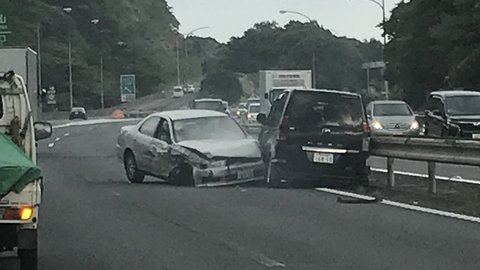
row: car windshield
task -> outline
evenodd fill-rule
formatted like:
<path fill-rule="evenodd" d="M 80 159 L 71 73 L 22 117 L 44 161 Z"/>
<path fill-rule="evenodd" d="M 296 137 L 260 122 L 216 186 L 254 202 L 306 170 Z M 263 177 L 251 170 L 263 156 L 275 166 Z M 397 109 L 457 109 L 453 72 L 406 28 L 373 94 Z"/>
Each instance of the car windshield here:
<path fill-rule="evenodd" d="M 408 116 L 413 115 L 413 113 L 407 104 L 400 103 L 402 104 L 375 104 L 374 106 L 374 110 L 373 115 L 376 116 Z"/>
<path fill-rule="evenodd" d="M 249 111 L 251 113 L 259 113 L 260 111 L 260 105 L 251 105 Z"/>
<path fill-rule="evenodd" d="M 222 102 L 218 101 L 195 101 L 195 105 L 194 103 L 195 109 L 213 110 L 216 111 L 224 111 L 224 105 Z"/>
<path fill-rule="evenodd" d="M 363 109 L 361 101 L 358 96 L 333 93 L 308 91 L 295 91 L 292 95 L 291 100 L 287 108 L 286 115 L 288 115 L 288 121 L 289 125 L 301 128 L 308 128 L 339 127 L 356 130 L 360 128 L 364 119 L 363 116 Z"/>
<path fill-rule="evenodd" d="M 446 100 L 447 114 L 454 116 L 480 115 L 480 96 L 474 95 L 476 96 L 457 96 L 447 97 Z"/>
<path fill-rule="evenodd" d="M 176 142 L 200 140 L 238 140 L 246 138 L 246 134 L 242 130 L 235 121 L 228 117 L 209 117 L 205 118 L 198 118 L 173 121 L 174 135 Z"/>

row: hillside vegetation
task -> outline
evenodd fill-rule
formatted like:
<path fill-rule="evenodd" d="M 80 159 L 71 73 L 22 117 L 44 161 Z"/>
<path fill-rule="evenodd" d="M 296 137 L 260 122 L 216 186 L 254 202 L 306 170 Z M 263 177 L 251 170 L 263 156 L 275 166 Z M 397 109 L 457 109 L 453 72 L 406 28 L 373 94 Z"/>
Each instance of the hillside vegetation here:
<path fill-rule="evenodd" d="M 73 61 L 74 104 L 98 109 L 100 102 L 100 86 L 99 73 L 100 55 L 104 54 L 105 100 L 107 107 L 119 103 L 119 74 L 136 74 L 138 95 L 144 96 L 157 91 L 164 85 L 171 83 L 176 77 L 175 39 L 178 34 L 171 30 L 171 25 L 177 27 L 178 23 L 164 0 L 103 0 L 91 1 L 75 0 L 66 1 L 58 0 L 7 0 L 7 7 L 9 18 L 9 26 L 13 31 L 5 45 L 9 46 L 29 46 L 37 51 L 37 26 L 40 25 L 42 69 L 42 84 L 44 88 L 55 86 L 57 90 L 57 100 L 62 107 L 68 106 L 68 37 L 70 32 L 72 37 Z M 69 15 L 63 11 L 65 2 L 73 10 Z M 95 25 L 91 23 L 91 19 L 98 19 L 99 23 Z"/>

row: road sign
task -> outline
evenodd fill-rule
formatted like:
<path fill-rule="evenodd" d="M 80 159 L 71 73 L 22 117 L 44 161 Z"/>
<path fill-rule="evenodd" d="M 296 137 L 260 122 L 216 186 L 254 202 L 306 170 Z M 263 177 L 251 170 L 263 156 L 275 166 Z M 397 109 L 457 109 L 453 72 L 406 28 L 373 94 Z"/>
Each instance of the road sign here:
<path fill-rule="evenodd" d="M 7 12 L 7 8 L 6 4 L 2 4 L 1 6 L 0 4 L 0 44 L 6 43 L 7 39 L 7 36 L 13 32 L 8 28 L 8 23 L 7 16 L 8 18 Z"/>
<path fill-rule="evenodd" d="M 47 91 L 47 104 L 51 105 L 55 105 L 57 103 L 56 100 L 56 92 L 55 87 L 51 86 L 53 87 L 50 87 Z"/>
<path fill-rule="evenodd" d="M 381 61 L 377 62 L 371 62 L 365 63 L 362 65 L 362 69 L 378 69 L 385 68 L 385 62 Z"/>
<path fill-rule="evenodd" d="M 120 82 L 121 102 L 127 103 L 132 101 L 136 99 L 136 92 L 135 75 L 133 74 L 127 74 L 123 75 L 120 75 Z"/>

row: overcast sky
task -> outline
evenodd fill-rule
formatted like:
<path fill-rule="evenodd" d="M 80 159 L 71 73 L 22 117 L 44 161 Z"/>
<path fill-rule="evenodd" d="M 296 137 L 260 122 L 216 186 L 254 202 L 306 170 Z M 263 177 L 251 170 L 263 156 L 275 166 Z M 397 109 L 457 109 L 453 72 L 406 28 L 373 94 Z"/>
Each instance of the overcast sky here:
<path fill-rule="evenodd" d="M 280 14 L 279 10 L 289 10 L 303 13 L 320 24 L 340 36 L 345 36 L 360 39 L 381 38 L 381 29 L 376 27 L 382 20 L 382 13 L 380 7 L 366 0 L 166 0 L 173 9 L 173 13 L 181 23 L 180 31 L 184 34 L 199 27 L 209 26 L 209 29 L 198 31 L 194 35 L 205 37 L 212 37 L 221 42 L 227 42 L 231 36 L 242 36 L 244 32 L 258 22 L 265 21 L 275 21 L 283 26 L 291 20 L 307 21 L 303 17 L 292 14 Z M 389 16 L 390 12 L 401 0 L 386 0 L 387 16 Z"/>

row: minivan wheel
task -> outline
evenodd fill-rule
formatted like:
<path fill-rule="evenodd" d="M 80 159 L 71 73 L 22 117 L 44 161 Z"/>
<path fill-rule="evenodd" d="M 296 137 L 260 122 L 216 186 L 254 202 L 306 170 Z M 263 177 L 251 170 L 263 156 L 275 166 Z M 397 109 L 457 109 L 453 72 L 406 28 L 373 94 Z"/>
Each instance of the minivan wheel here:
<path fill-rule="evenodd" d="M 124 165 L 127 177 L 128 180 L 132 183 L 141 183 L 144 181 L 145 175 L 138 169 L 137 165 L 136 160 L 133 153 L 129 151 L 128 150 L 125 154 L 124 161 Z"/>
<path fill-rule="evenodd" d="M 38 268 L 38 254 L 37 249 L 19 249 L 18 252 L 18 256 L 20 260 L 20 269 L 23 270 L 37 270 Z"/>

